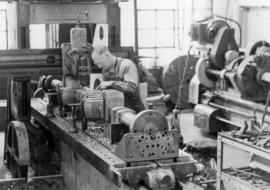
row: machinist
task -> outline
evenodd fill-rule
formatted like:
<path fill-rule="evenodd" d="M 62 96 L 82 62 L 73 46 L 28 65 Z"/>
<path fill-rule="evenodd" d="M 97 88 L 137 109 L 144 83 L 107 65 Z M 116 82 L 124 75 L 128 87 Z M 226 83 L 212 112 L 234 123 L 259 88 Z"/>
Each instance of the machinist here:
<path fill-rule="evenodd" d="M 96 89 L 104 90 L 105 89 L 113 89 L 118 90 L 124 93 L 125 102 L 125 106 L 136 111 L 137 113 L 144 110 L 144 106 L 141 100 L 139 90 L 139 77 L 136 65 L 130 60 L 118 57 L 112 55 L 107 47 L 103 45 L 98 45 L 93 48 L 92 55 L 93 60 L 95 65 L 102 69 L 102 72 L 104 81 L 100 83 L 100 84 Z"/>

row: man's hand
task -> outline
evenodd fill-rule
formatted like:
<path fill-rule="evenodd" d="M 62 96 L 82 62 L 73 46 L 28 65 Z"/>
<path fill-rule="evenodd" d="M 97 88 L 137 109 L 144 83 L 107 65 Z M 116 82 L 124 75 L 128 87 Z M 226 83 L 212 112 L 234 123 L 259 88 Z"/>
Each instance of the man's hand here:
<path fill-rule="evenodd" d="M 104 81 L 100 83 L 100 84 L 95 88 L 99 90 L 103 90 L 107 89 L 112 86 L 114 81 Z"/>

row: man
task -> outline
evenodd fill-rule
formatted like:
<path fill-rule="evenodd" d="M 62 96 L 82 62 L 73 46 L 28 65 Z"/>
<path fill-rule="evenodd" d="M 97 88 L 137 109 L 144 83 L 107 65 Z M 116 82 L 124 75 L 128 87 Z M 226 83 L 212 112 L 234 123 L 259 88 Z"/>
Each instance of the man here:
<path fill-rule="evenodd" d="M 135 64 L 130 60 L 117 57 L 111 54 L 109 50 L 106 46 L 102 45 L 98 45 L 93 48 L 92 54 L 92 58 L 95 65 L 102 69 L 103 76 L 104 80 L 97 88 L 102 90 L 107 89 L 114 89 L 120 91 L 124 93 L 125 102 L 125 106 L 138 112 L 143 111 L 144 107 L 140 98 L 138 84 L 139 86 L 139 78 L 137 68 Z"/>

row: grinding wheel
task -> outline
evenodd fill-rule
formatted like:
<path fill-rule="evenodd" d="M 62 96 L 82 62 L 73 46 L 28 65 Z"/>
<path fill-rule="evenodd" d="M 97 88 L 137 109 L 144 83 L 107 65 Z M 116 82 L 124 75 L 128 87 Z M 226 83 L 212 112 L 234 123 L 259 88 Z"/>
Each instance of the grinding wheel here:
<path fill-rule="evenodd" d="M 151 132 L 164 131 L 168 130 L 168 124 L 166 118 L 160 113 L 154 110 L 145 110 L 137 114 L 130 125 L 130 131 L 133 132 L 140 132 L 147 133 Z"/>
<path fill-rule="evenodd" d="M 186 62 L 187 55 L 183 55 L 185 56 L 180 56 L 175 59 L 169 64 L 168 68 L 164 69 L 163 78 L 163 89 L 165 93 L 170 94 L 170 99 L 173 104 L 176 104 L 179 94 L 179 84 L 183 74 L 185 62 Z M 188 65 L 184 82 L 182 92 L 181 104 L 181 108 L 186 108 L 190 107 L 190 104 L 188 103 L 188 99 L 189 83 L 195 72 L 195 66 L 198 59 L 198 58 L 195 57 L 191 55 L 189 55 L 188 60 Z"/>

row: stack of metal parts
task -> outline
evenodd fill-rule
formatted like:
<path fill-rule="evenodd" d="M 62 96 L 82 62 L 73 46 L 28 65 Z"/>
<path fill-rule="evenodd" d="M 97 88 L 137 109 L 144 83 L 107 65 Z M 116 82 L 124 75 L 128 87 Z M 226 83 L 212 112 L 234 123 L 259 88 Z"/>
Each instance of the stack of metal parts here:
<path fill-rule="evenodd" d="M 233 131 L 224 133 L 220 133 L 218 139 L 218 153 L 217 176 L 217 189 L 233 189 L 237 188 L 244 189 L 258 189 L 263 190 L 270 189 L 270 179 L 269 166 L 270 156 L 269 143 L 267 139 L 269 139 L 269 135 L 265 135 L 259 134 L 254 131 L 249 129 L 249 131 L 242 132 L 240 131 Z"/>
<path fill-rule="evenodd" d="M 229 168 L 231 169 L 227 169 L 223 172 L 225 172 L 229 175 L 232 176 L 243 183 L 243 184 L 246 183 L 246 186 L 252 186 L 255 188 L 253 189 L 263 190 L 270 189 L 270 174 L 261 170 L 257 169 L 249 168 L 241 168 L 237 169 Z"/>
<path fill-rule="evenodd" d="M 237 138 L 243 140 L 247 143 L 249 143 L 253 145 L 267 149 L 270 149 L 270 138 L 269 131 L 267 130 L 261 130 L 261 132 L 253 131 L 243 131 L 245 132 L 233 131 L 229 132 L 229 133 L 232 137 Z"/>

